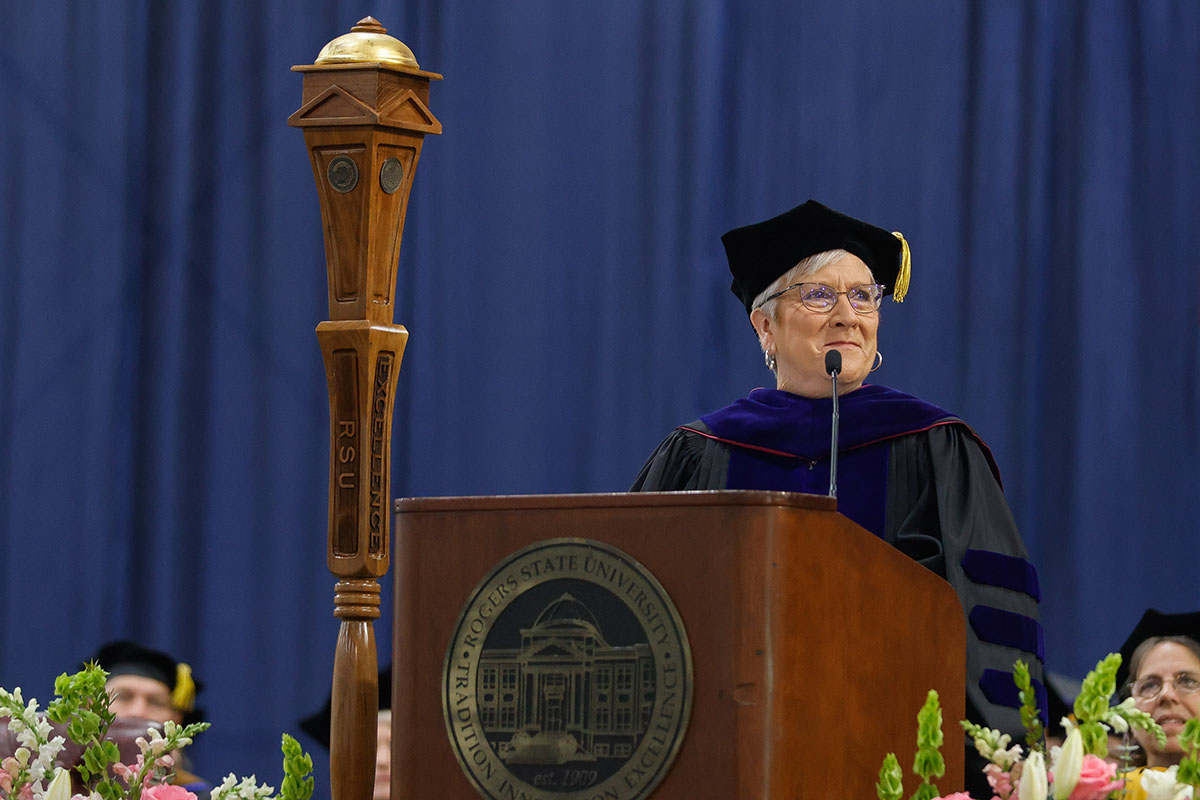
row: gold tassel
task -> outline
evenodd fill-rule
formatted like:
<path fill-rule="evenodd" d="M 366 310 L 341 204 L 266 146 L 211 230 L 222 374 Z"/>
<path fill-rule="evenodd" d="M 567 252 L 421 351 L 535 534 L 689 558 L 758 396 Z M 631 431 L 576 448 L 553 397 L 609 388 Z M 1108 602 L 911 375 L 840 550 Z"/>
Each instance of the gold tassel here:
<path fill-rule="evenodd" d="M 902 303 L 908 290 L 911 273 L 911 255 L 909 246 L 903 235 L 897 231 L 893 231 L 893 235 L 900 240 L 902 248 L 901 263 L 893 293 L 893 301 Z"/>
<path fill-rule="evenodd" d="M 172 703 L 178 709 L 185 712 L 191 712 L 194 708 L 196 689 L 190 666 L 185 663 L 178 663 L 177 667 L 176 684 L 171 696 Z"/>

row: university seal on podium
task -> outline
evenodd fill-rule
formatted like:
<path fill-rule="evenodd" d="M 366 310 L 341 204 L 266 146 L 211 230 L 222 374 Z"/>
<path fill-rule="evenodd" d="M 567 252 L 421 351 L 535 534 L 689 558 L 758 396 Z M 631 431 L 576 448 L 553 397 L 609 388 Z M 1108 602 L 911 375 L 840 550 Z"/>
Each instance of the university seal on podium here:
<path fill-rule="evenodd" d="M 467 777 L 484 797 L 535 800 L 635 800 L 646 797 L 665 776 L 680 746 L 689 719 L 692 695 L 692 662 L 685 630 L 673 603 L 653 575 L 628 554 L 598 541 L 563 538 L 539 542 L 515 553 L 496 566 L 469 597 L 449 643 L 443 674 L 443 704 L 450 743 Z"/>

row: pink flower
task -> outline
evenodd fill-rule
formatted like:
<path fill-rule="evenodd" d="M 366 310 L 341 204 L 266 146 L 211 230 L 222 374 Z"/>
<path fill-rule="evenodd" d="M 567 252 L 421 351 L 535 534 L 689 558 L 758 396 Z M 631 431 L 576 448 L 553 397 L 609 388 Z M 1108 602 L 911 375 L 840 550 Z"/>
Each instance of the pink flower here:
<path fill-rule="evenodd" d="M 180 786 L 170 785 L 154 785 L 146 788 L 142 793 L 142 797 L 146 800 L 197 800 L 196 795 Z"/>
<path fill-rule="evenodd" d="M 7 794 L 11 793 L 12 789 L 12 777 L 7 770 L 0 769 L 0 790 Z"/>
<path fill-rule="evenodd" d="M 1069 800 L 1103 800 L 1108 797 L 1111 792 L 1123 788 L 1124 784 L 1123 780 L 1114 780 L 1117 769 L 1116 764 L 1109 763 L 1095 755 L 1089 754 L 1084 756 L 1081 772 L 1079 780 L 1071 794 Z"/>
<path fill-rule="evenodd" d="M 952 794 L 943 796 L 942 798 L 937 798 L 934 800 L 973 800 L 967 792 L 957 792 Z"/>
<path fill-rule="evenodd" d="M 999 766 L 990 762 L 983 770 L 989 784 L 998 800 L 1009 800 L 1013 793 L 1014 787 L 1013 777 Z"/>
<path fill-rule="evenodd" d="M 114 774 L 128 785 L 133 778 L 136 777 L 136 769 L 132 766 L 118 762 L 111 764 L 111 768 Z"/>

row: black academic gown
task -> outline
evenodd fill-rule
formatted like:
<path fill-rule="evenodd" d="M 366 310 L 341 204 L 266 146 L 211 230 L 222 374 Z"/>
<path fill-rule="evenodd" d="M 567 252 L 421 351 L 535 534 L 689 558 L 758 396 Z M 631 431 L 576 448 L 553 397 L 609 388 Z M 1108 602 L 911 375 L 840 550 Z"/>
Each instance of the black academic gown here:
<path fill-rule="evenodd" d="M 967 711 L 970 719 L 1023 739 L 1017 692 L 1010 675 L 1016 658 L 1025 660 L 1040 688 L 1044 645 L 1038 617 L 1039 590 L 1036 575 L 1009 510 L 990 453 L 969 427 L 948 412 L 886 387 L 866 386 L 839 398 L 839 510 L 947 580 L 957 592 L 967 620 Z M 666 491 L 733 488 L 828 492 L 831 399 L 804 398 L 777 390 L 756 390 L 747 398 L 675 430 L 653 452 L 633 484 L 632 491 Z M 922 646 L 937 646 L 935 633 Z"/>

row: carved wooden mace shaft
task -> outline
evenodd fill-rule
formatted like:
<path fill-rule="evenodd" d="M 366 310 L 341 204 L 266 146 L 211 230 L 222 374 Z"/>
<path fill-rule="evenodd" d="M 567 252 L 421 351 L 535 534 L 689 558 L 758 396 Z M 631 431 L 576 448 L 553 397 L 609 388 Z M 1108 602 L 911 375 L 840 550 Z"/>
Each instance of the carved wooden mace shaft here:
<path fill-rule="evenodd" d="M 373 791 L 378 703 L 378 669 L 373 623 L 380 615 L 380 579 L 388 572 L 390 547 L 389 512 L 392 417 L 398 372 L 408 333 L 393 321 L 397 263 L 411 184 L 425 134 L 441 132 L 441 124 L 428 109 L 429 82 L 442 76 L 420 70 L 411 51 L 368 16 L 347 34 L 327 43 L 314 64 L 292 67 L 303 74 L 302 105 L 287 122 L 303 130 L 318 189 L 326 255 L 330 319 L 316 326 L 324 360 L 330 401 L 330 454 L 328 567 L 337 578 L 333 614 L 341 621 L 334 660 L 330 758 L 332 800 L 370 800 Z"/>

